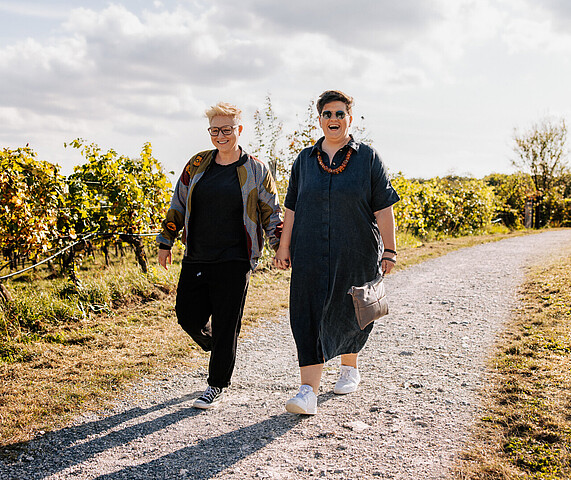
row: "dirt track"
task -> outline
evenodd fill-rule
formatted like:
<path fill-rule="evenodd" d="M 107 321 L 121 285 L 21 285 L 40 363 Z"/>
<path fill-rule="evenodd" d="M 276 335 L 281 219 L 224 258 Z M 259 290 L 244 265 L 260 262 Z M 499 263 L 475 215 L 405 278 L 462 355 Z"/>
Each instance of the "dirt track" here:
<path fill-rule="evenodd" d="M 485 382 L 484 361 L 498 331 L 508 317 L 526 265 L 571 243 L 571 229 L 524 236 L 464 249 L 392 275 L 386 280 L 392 313 L 376 325 L 361 358 L 362 385 L 358 393 L 337 397 L 331 391 L 337 376 L 338 360 L 326 365 L 316 417 L 301 417 L 284 412 L 284 402 L 298 390 L 298 375 L 294 346 L 287 318 L 265 322 L 241 338 L 237 369 L 225 405 L 216 411 L 203 412 L 191 408 L 192 400 L 204 389 L 205 361 L 198 359 L 199 367 L 194 373 L 171 373 L 158 383 L 142 382 L 113 411 L 78 419 L 74 426 L 36 438 L 16 464 L 0 464 L 0 480 L 67 479 L 285 479 L 325 478 L 330 479 L 445 479 L 450 465 L 468 437 L 468 428 L 478 412 L 478 394 Z"/>

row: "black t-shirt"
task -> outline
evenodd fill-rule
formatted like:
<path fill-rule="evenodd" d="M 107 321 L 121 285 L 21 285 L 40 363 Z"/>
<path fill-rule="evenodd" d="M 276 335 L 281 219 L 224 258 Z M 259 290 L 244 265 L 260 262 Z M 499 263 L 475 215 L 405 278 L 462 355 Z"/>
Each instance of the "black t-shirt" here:
<path fill-rule="evenodd" d="M 216 163 L 214 158 L 203 176 L 197 183 L 192 193 L 189 227 L 187 234 L 188 255 L 186 260 L 191 262 L 210 263 L 239 260 L 249 261 L 243 218 L 243 208 L 242 195 L 236 168 L 244 164 L 247 158 L 245 154 L 237 161 L 228 165 L 221 165 Z"/>

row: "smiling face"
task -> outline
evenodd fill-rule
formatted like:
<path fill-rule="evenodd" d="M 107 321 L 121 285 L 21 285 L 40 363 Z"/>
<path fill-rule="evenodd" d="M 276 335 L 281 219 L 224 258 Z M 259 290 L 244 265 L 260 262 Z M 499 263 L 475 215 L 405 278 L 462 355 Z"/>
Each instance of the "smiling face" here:
<path fill-rule="evenodd" d="M 220 130 L 216 137 L 212 136 L 211 137 L 212 144 L 223 154 L 227 154 L 239 150 L 238 141 L 243 128 L 233 116 L 222 116 L 216 115 L 210 121 L 210 127 L 217 128 L 228 127 L 228 126 L 232 127 L 231 135 L 224 135 Z"/>
<path fill-rule="evenodd" d="M 347 111 L 347 107 L 345 103 L 341 101 L 334 101 L 325 104 L 319 118 L 319 124 L 323 131 L 327 141 L 335 143 L 346 142 L 349 138 L 349 130 L 352 122 L 352 118 Z M 336 112 L 341 111 L 345 113 L 344 119 L 337 118 Z M 322 117 L 324 112 L 331 112 L 331 118 L 326 118 Z"/>

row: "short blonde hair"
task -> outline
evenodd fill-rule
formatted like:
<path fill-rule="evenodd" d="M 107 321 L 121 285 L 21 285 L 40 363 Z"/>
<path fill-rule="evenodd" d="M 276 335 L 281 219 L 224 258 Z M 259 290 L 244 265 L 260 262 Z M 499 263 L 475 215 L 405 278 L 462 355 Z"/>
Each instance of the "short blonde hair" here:
<path fill-rule="evenodd" d="M 229 103 L 223 102 L 218 102 L 217 104 L 211 107 L 204 112 L 210 122 L 214 116 L 229 116 L 238 121 L 241 119 L 241 115 L 242 111 L 237 107 Z"/>

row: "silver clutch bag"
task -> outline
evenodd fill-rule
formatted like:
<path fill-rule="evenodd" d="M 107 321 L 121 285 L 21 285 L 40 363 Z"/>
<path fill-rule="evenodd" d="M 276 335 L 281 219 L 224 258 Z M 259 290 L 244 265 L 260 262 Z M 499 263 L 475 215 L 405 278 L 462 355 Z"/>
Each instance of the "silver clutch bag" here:
<path fill-rule="evenodd" d="M 359 325 L 362 331 L 369 324 L 385 315 L 389 312 L 384 283 L 383 282 L 384 275 L 381 274 L 373 280 L 366 283 L 362 286 L 352 286 L 347 293 L 352 296 L 356 317 Z"/>

